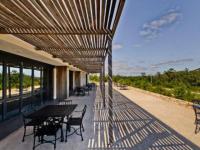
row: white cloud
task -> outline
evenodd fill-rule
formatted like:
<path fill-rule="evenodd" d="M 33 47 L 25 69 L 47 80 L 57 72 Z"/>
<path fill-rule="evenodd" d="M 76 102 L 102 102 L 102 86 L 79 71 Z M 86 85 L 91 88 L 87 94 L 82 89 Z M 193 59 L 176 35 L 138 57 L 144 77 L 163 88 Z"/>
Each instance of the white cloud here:
<path fill-rule="evenodd" d="M 123 45 L 121 44 L 113 44 L 113 49 L 115 50 L 123 48 Z"/>
<path fill-rule="evenodd" d="M 113 64 L 113 73 L 116 74 L 124 75 L 128 75 L 141 74 L 139 73 L 147 71 L 147 68 L 142 66 L 137 65 L 133 66 L 128 63 L 128 61 L 114 61 Z"/>
<path fill-rule="evenodd" d="M 162 29 L 171 25 L 175 23 L 180 19 L 181 15 L 181 13 L 179 11 L 175 10 L 171 10 L 169 11 L 165 14 L 156 19 L 153 20 L 147 23 L 146 23 L 143 25 L 141 30 L 139 34 L 143 37 L 147 38 L 148 39 L 152 39 L 158 36 L 158 35 Z"/>
<path fill-rule="evenodd" d="M 157 68 L 167 65 L 174 65 L 183 64 L 187 62 L 191 62 L 195 61 L 191 58 L 187 58 L 185 59 L 171 60 L 162 62 L 155 64 L 151 65 L 151 68 Z"/>

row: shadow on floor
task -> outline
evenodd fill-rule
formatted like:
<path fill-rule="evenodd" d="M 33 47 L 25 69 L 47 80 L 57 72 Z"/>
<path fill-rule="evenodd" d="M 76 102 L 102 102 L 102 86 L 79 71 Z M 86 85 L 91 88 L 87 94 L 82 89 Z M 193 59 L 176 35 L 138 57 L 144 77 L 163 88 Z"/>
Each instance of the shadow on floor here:
<path fill-rule="evenodd" d="M 94 138 L 89 140 L 88 149 L 127 149 L 134 150 L 132 149 L 141 150 L 149 149 L 152 150 L 164 150 L 168 149 L 173 150 L 183 150 L 200 149 L 200 148 L 185 138 L 168 126 L 163 123 L 155 117 L 127 98 L 118 92 L 113 90 L 113 106 L 114 112 L 113 110 L 114 118 L 113 116 L 114 122 L 114 143 L 110 146 L 108 146 L 108 109 L 103 107 L 102 101 L 99 89 L 97 89 L 97 93 L 94 108 Z"/>

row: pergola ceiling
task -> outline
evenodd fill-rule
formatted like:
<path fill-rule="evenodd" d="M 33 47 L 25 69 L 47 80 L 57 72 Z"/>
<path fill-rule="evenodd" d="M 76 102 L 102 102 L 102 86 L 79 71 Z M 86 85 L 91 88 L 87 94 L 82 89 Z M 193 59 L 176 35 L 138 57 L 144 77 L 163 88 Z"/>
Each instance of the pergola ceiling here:
<path fill-rule="evenodd" d="M 21 39 L 35 46 L 37 50 L 42 50 L 53 55 L 53 57 L 62 59 L 62 60 L 78 67 L 88 72 L 99 72 L 107 54 L 108 45 L 108 41 L 112 39 L 121 15 L 125 0 L 0 0 L 0 34 L 12 34 Z"/>

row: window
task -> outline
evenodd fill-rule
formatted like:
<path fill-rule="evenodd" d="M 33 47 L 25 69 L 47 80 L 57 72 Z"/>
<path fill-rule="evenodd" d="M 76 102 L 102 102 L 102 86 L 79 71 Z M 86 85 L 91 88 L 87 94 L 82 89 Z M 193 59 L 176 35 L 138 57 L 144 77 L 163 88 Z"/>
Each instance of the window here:
<path fill-rule="evenodd" d="M 2 72 L 3 67 L 2 69 L 2 64 L 0 64 L 0 122 L 2 119 L 2 111 L 3 113 L 2 104 L 2 80 L 3 82 L 2 78 L 2 74 L 3 70 Z"/>
<path fill-rule="evenodd" d="M 30 94 L 32 89 L 31 88 L 32 82 L 31 73 L 32 75 L 32 70 L 30 69 L 23 68 L 23 94 Z"/>
<path fill-rule="evenodd" d="M 7 89 L 8 89 L 7 92 L 7 97 L 10 97 L 8 98 L 12 97 L 19 96 L 19 92 L 20 80 L 19 82 L 20 78 L 19 68 L 13 67 L 9 67 L 8 65 L 7 71 L 8 69 L 8 75 L 7 73 L 8 77 L 8 78 L 7 82 L 8 80 Z"/>
<path fill-rule="evenodd" d="M 2 72 L 3 68 L 1 63 L 0 66 L 0 101 L 2 98 L 2 80 L 3 82 L 2 75 L 3 70 Z"/>
<path fill-rule="evenodd" d="M 7 110 L 6 108 L 7 117 L 10 117 L 18 113 L 19 111 L 20 102 L 19 95 L 20 78 L 20 74 L 19 69 L 20 71 L 19 67 L 16 67 L 10 66 L 8 64 L 7 69 L 7 82 L 6 86 L 7 90 L 6 92 L 7 100 L 6 99 Z"/>
<path fill-rule="evenodd" d="M 41 71 L 39 70 L 34 70 L 34 92 L 36 93 L 40 91 L 41 79 Z"/>

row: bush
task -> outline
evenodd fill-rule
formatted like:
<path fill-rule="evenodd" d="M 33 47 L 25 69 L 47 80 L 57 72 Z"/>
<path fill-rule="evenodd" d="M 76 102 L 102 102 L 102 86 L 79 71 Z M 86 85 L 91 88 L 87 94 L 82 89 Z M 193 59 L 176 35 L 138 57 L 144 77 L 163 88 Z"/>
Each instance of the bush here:
<path fill-rule="evenodd" d="M 181 87 L 176 87 L 174 90 L 174 96 L 179 99 L 190 101 L 193 99 L 194 99 L 194 94 L 192 94 L 190 90 L 185 87 L 187 86 L 179 86 Z"/>

